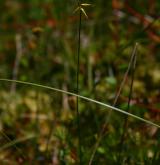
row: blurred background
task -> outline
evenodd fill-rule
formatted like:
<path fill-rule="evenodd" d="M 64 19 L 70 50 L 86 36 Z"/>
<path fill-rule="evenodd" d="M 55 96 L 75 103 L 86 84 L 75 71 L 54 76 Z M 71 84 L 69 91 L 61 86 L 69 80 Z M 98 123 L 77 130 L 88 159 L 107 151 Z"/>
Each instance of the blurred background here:
<path fill-rule="evenodd" d="M 132 1 L 128 0 L 107 0 L 91 1 L 87 0 L 81 3 L 88 3 L 92 6 L 83 6 L 88 18 L 82 13 L 80 62 L 79 87 L 79 94 L 108 104 L 113 105 L 116 95 L 128 67 L 135 43 L 138 43 L 137 54 L 137 61 L 135 71 L 132 93 L 130 112 L 153 122 L 159 123 L 160 115 L 160 25 L 159 15 L 160 7 L 160 2 L 155 0 L 136 0 Z M 78 34 L 79 16 L 78 12 L 74 13 L 79 1 L 74 0 L 45 0 L 41 1 L 35 0 L 0 0 L 0 7 L 1 11 L 0 20 L 0 78 L 14 79 L 41 84 L 61 89 L 75 93 L 77 86 L 76 82 L 77 64 Z M 76 113 L 76 98 L 62 93 L 58 93 L 53 91 L 13 82 L 8 82 L 0 81 L 0 162 L 6 164 L 68 164 L 77 164 L 79 158 L 77 149 L 78 147 L 78 139 Z M 107 118 L 108 122 L 105 128 L 102 139 L 96 151 L 94 158 L 93 164 L 114 164 L 121 160 L 123 164 L 139 164 L 154 163 L 159 161 L 159 153 L 158 149 L 159 141 L 158 137 L 159 133 L 157 128 L 131 118 L 126 120 L 125 115 L 115 112 L 110 114 L 110 110 L 90 102 L 79 100 L 79 104 L 82 145 L 82 160 L 83 164 L 88 164 L 92 154 L 100 133 Z M 127 105 L 132 78 L 133 78 L 129 71 L 121 93 L 115 106 L 124 110 L 127 109 Z M 119 147 L 122 140 L 123 144 Z M 125 135 L 123 139 L 124 131 Z"/>

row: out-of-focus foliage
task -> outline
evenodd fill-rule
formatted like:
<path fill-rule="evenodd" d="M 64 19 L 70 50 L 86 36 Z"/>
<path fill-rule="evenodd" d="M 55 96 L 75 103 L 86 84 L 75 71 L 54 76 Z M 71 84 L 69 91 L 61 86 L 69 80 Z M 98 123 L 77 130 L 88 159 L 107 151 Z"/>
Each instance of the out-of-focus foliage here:
<path fill-rule="evenodd" d="M 85 9 L 89 19 L 82 15 L 81 42 L 80 64 L 79 87 L 79 93 L 106 103 L 113 104 L 116 93 L 119 88 L 129 63 L 130 58 L 135 42 L 139 43 L 131 103 L 130 112 L 147 119 L 158 123 L 160 118 L 160 106 L 159 102 L 160 90 L 160 35 L 160 23 L 159 19 L 160 1 L 150 0 L 119 1 L 117 0 L 87 0 L 83 3 L 93 4 Z M 43 84 L 70 91 L 75 92 L 77 87 L 76 80 L 78 31 L 79 15 L 73 12 L 77 7 L 77 1 L 71 0 L 45 0 L 41 1 L 35 0 L 1 0 L 0 5 L 0 78 L 4 78 L 15 79 Z M 64 95 L 66 94 L 55 93 L 51 91 L 13 83 L 0 82 L 0 164 L 68 164 L 77 164 L 78 160 L 78 142 L 76 112 L 76 97 Z M 101 142 L 98 148 L 94 158 L 93 164 L 101 165 L 110 164 L 148 164 L 152 162 L 156 163 L 160 159 L 158 147 L 159 143 L 159 133 L 157 128 L 147 125 L 131 118 L 128 119 L 128 125 L 125 129 L 126 135 L 123 148 L 118 147 L 123 134 L 125 117 L 123 115 L 114 112 L 110 117 Z M 88 164 L 95 145 L 98 140 L 99 133 L 102 129 L 106 119 L 109 115 L 109 110 L 91 103 L 80 100 L 79 104 L 82 145 L 82 154 L 83 164 Z M 130 88 L 131 77 L 129 73 L 121 94 L 116 105 L 125 110 L 127 106 L 127 102 Z M 22 141 L 20 140 L 33 134 L 32 138 Z M 15 144 L 9 145 L 11 139 Z M 21 142 L 14 142 L 17 138 Z"/>

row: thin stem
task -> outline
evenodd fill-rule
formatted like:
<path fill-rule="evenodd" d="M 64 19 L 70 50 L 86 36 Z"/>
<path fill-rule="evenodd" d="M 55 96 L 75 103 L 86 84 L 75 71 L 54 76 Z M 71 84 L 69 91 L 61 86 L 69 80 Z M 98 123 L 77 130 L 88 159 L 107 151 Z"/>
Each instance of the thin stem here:
<path fill-rule="evenodd" d="M 76 81 L 77 87 L 76 92 L 78 96 L 79 93 L 79 81 L 80 65 L 80 57 L 81 41 L 81 28 L 82 16 L 82 12 L 83 11 L 79 10 L 79 21 L 78 36 L 78 41 L 77 56 L 77 66 Z M 77 120 L 77 129 L 79 142 L 78 146 L 79 158 L 79 164 L 81 165 L 82 163 L 82 157 L 81 142 L 81 134 L 80 121 L 79 106 L 79 100 L 77 96 L 76 112 Z M 80 5 L 80 1 L 79 0 L 78 5 Z"/>
<path fill-rule="evenodd" d="M 127 69 L 124 76 L 118 91 L 116 94 L 114 101 L 112 105 L 113 106 L 115 106 L 121 93 L 123 87 L 125 83 L 131 67 L 133 62 L 137 47 L 137 43 L 136 43 L 132 53 L 131 56 L 131 58 Z M 108 116 L 104 124 L 103 123 L 103 127 L 99 134 L 99 137 L 96 143 L 90 159 L 89 161 L 89 165 L 91 165 L 93 161 L 95 155 L 98 147 L 99 146 L 102 139 L 103 138 L 105 129 L 108 123 L 110 118 L 111 118 L 112 110 L 112 108 L 109 112 Z"/>
<path fill-rule="evenodd" d="M 132 65 L 133 67 L 131 71 L 131 81 L 129 94 L 128 98 L 127 107 L 126 111 L 129 112 L 130 112 L 130 104 L 132 96 L 133 88 L 134 77 L 135 73 L 136 65 L 136 54 L 137 56 L 136 52 L 136 50 L 134 56 L 134 57 Z M 119 147 L 120 145 L 119 159 L 121 159 L 120 155 L 123 149 L 123 147 L 126 135 L 126 131 L 125 130 L 127 129 L 128 125 L 128 116 L 126 116 L 123 127 L 123 132 L 121 138 L 120 143 Z"/>

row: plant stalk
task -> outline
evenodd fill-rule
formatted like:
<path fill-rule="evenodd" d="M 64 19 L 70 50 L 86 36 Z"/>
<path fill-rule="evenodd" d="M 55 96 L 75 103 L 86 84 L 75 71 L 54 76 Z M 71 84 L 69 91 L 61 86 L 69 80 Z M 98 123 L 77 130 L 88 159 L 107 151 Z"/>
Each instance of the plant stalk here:
<path fill-rule="evenodd" d="M 83 11 L 79 10 L 79 20 L 78 35 L 78 41 L 77 56 L 77 66 L 76 81 L 76 86 L 77 84 L 76 91 L 77 95 L 79 95 L 79 82 L 80 66 L 80 57 L 81 41 L 81 30 L 82 16 L 82 12 Z M 82 148 L 81 135 L 80 121 L 79 106 L 79 98 L 77 97 L 76 105 L 76 109 L 77 123 L 78 140 L 79 142 L 78 146 L 79 160 L 79 164 L 81 165 L 82 163 L 82 151 L 81 146 Z M 80 1 L 78 1 L 78 5 L 80 6 Z"/>

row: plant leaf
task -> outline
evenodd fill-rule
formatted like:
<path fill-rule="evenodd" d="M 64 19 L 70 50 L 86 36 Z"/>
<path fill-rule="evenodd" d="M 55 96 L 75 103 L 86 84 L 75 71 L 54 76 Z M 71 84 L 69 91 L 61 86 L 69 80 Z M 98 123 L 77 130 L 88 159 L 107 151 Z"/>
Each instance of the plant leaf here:
<path fill-rule="evenodd" d="M 108 108 L 113 110 L 124 114 L 139 120 L 151 125 L 155 126 L 159 128 L 160 128 L 160 125 L 154 123 L 148 120 L 142 118 L 131 113 L 125 111 L 118 108 L 102 102 L 96 100 L 80 95 L 70 92 L 66 91 L 61 89 L 55 88 L 52 87 L 39 84 L 28 82 L 18 80 L 6 79 L 2 79 L 1 77 L 0 81 L 11 82 L 16 82 L 16 83 L 28 85 L 42 88 L 51 90 L 56 91 L 62 93 L 64 93 L 70 95 L 75 96 L 82 99 L 92 102 L 97 104 Z"/>
<path fill-rule="evenodd" d="M 91 6 L 93 4 L 83 3 L 82 2 L 81 6 Z"/>
<path fill-rule="evenodd" d="M 88 19 L 88 17 L 84 9 L 81 7 L 80 9 L 87 19 Z"/>
<path fill-rule="evenodd" d="M 79 6 L 72 12 L 75 13 L 79 10 L 80 10 L 80 7 Z"/>

